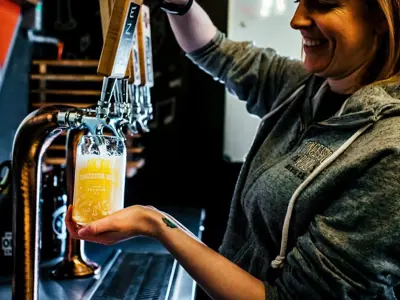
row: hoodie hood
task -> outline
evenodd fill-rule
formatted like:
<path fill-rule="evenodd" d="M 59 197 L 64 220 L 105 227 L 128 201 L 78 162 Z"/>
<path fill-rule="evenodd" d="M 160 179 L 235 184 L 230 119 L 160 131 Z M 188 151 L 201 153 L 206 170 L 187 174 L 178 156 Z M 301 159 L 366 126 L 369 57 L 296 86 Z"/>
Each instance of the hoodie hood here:
<path fill-rule="evenodd" d="M 391 84 L 371 85 L 362 88 L 352 95 L 347 99 L 338 113 L 333 117 L 317 124 L 328 126 L 348 128 L 350 127 L 361 126 L 376 122 L 381 119 L 397 115 L 400 115 L 400 84 L 393 83 Z"/>

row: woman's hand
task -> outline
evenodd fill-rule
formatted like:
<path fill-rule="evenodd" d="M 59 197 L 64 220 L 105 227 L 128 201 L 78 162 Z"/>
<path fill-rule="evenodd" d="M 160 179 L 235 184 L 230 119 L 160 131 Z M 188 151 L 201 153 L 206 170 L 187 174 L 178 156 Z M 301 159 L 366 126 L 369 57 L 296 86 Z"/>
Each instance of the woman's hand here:
<path fill-rule="evenodd" d="M 175 258 L 179 263 L 209 295 L 213 299 L 248 300 L 265 300 L 265 288 L 263 282 L 254 277 L 221 255 L 209 248 L 182 227 L 170 216 L 152 207 L 136 206 L 131 206 L 102 219 L 95 221 L 88 225 L 83 227 L 78 226 L 72 219 L 72 207 L 69 207 L 66 218 L 67 228 L 73 238 L 109 245 L 141 235 L 152 237 L 158 240 Z"/>
<path fill-rule="evenodd" d="M 66 217 L 65 217 L 67 228 L 72 238 L 76 239 L 80 239 L 96 243 L 108 245 L 114 244 L 140 235 L 156 238 L 158 234 L 160 226 L 159 220 L 162 219 L 162 214 L 157 210 L 150 207 L 136 205 L 134 206 L 128 207 L 99 220 L 93 222 L 85 226 L 81 226 L 74 222 L 72 218 L 72 213 L 73 207 L 69 206 Z"/>

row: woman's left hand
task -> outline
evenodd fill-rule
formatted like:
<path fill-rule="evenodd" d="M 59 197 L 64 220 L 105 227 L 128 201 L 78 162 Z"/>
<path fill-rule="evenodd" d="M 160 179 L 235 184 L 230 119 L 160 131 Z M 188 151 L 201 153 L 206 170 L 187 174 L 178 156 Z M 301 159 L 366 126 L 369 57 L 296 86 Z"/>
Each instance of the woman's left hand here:
<path fill-rule="evenodd" d="M 72 213 L 73 207 L 69 206 L 65 219 L 68 231 L 73 239 L 80 239 L 96 243 L 108 245 L 114 244 L 141 235 L 152 237 L 156 237 L 158 232 L 159 225 L 157 221 L 155 221 L 160 219 L 161 213 L 155 209 L 148 207 L 135 205 L 116 212 L 108 216 L 93 222 L 85 226 L 81 226 L 72 220 Z"/>

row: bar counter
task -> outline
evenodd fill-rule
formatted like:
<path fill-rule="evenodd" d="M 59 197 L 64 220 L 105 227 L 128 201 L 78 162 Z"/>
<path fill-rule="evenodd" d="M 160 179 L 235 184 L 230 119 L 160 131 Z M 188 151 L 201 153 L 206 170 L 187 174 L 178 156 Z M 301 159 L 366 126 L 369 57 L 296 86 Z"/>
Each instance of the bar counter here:
<path fill-rule="evenodd" d="M 54 300 L 71 299 L 76 300 L 99 299 L 123 299 L 126 297 L 106 296 L 106 292 L 99 293 L 100 288 L 106 289 L 104 282 L 108 280 L 108 289 L 113 289 L 113 293 L 129 293 L 129 299 L 154 299 L 152 295 L 143 296 L 143 290 L 141 296 L 131 296 L 134 284 L 135 275 L 129 276 L 129 272 L 125 277 L 112 276 L 111 271 L 119 268 L 113 267 L 119 261 L 122 267 L 126 267 L 127 264 L 122 262 L 122 257 L 127 254 L 133 256 L 136 254 L 138 258 L 150 256 L 159 257 L 170 260 L 173 264 L 168 287 L 164 285 L 164 289 L 168 289 L 168 293 L 163 293 L 163 300 L 193 300 L 195 296 L 196 285 L 193 280 L 179 264 L 170 256 L 165 248 L 156 240 L 144 237 L 139 237 L 111 246 L 100 245 L 92 243 L 85 243 L 86 255 L 92 260 L 101 265 L 101 272 L 93 277 L 83 279 L 63 280 L 53 280 L 49 275 L 52 266 L 60 260 L 41 262 L 40 275 L 39 300 Z M 160 209 L 172 215 L 197 236 L 201 239 L 203 228 L 203 224 L 205 217 L 205 210 L 197 208 L 177 207 L 157 207 Z M 10 278 L 2 278 L 0 285 L 0 300 L 12 299 L 12 291 Z M 152 281 L 157 281 L 158 271 L 154 270 L 151 276 L 140 279 L 149 286 L 152 286 Z M 140 260 L 135 267 L 140 268 Z M 110 284 L 111 280 L 115 283 Z"/>

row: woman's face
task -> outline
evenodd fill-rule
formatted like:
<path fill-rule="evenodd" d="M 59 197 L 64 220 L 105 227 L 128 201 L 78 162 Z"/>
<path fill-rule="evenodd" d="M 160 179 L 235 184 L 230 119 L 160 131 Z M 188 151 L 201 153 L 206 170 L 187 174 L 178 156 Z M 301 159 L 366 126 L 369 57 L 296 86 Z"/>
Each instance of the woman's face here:
<path fill-rule="evenodd" d="M 374 21 L 369 20 L 365 4 L 365 0 L 300 0 L 296 12 L 292 19 L 291 24 L 292 28 L 299 30 L 303 37 L 304 42 L 303 46 L 305 54 L 305 68 L 310 72 L 326 78 L 337 79 L 345 78 L 357 72 L 364 67 L 374 54 L 376 50 L 377 44 Z"/>

